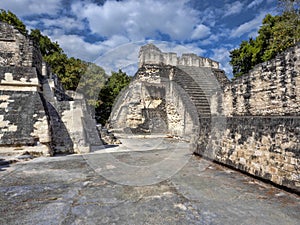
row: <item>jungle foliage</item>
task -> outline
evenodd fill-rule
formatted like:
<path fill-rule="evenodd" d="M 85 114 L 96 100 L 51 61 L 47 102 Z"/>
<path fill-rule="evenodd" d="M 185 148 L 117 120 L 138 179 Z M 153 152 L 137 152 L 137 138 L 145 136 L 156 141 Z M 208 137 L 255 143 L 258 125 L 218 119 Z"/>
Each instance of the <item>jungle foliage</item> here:
<path fill-rule="evenodd" d="M 262 25 L 258 31 L 258 35 L 255 39 L 251 38 L 247 41 L 243 41 L 238 48 L 231 51 L 230 54 L 230 63 L 233 68 L 233 75 L 236 77 L 246 74 L 256 65 L 274 58 L 277 54 L 282 52 L 288 48 L 295 45 L 296 43 L 300 41 L 300 0 L 279 0 L 278 5 L 282 15 L 273 16 L 269 14 L 262 20 Z"/>

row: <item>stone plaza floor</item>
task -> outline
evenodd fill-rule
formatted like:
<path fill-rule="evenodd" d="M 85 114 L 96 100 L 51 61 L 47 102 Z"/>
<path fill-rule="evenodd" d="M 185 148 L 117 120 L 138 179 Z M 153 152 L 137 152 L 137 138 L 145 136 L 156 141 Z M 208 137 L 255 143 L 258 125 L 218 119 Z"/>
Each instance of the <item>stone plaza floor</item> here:
<path fill-rule="evenodd" d="M 151 224 L 155 225 L 164 224 L 280 224 L 300 224 L 300 197 L 227 168 L 193 155 L 188 149 L 188 143 L 158 137 L 154 138 L 139 137 L 122 139 L 122 145 L 101 149 L 89 154 L 37 158 L 32 160 L 0 167 L 0 224 L 92 224 Z"/>

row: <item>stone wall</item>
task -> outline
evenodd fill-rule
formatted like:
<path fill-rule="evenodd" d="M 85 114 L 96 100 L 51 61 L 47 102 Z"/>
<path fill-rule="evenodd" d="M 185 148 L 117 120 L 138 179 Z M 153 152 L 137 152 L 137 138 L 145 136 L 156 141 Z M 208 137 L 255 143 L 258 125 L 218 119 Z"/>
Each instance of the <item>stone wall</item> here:
<path fill-rule="evenodd" d="M 219 63 L 210 59 L 202 57 L 197 56 L 196 54 L 188 53 L 184 54 L 180 57 L 178 57 L 176 53 L 165 53 L 163 52 L 153 44 L 148 44 L 146 45 L 141 47 L 139 55 L 139 67 L 141 67 L 146 64 L 157 64 L 155 65 L 162 64 L 175 66 L 179 65 L 186 66 L 205 67 L 209 67 L 218 69 L 219 67 Z"/>
<path fill-rule="evenodd" d="M 221 129 L 215 129 L 212 125 L 211 139 L 206 149 L 197 149 L 198 154 L 206 155 L 211 151 L 210 157 L 217 161 L 234 167 L 251 174 L 271 181 L 277 184 L 285 186 L 300 192 L 300 100 L 300 46 L 298 45 L 277 56 L 276 58 L 268 62 L 258 65 L 246 75 L 235 80 L 230 84 L 226 86 L 222 95 L 222 106 L 226 120 Z"/>
<path fill-rule="evenodd" d="M 8 24 L 0 23 L 0 97 L 0 146 L 10 147 L 31 146 L 36 146 L 36 150 L 35 154 L 40 155 L 40 154 L 49 155 L 54 154 L 49 145 L 51 141 L 50 130 L 48 119 L 48 114 L 45 110 L 45 100 L 42 91 L 41 78 L 42 80 L 42 56 L 32 41 Z M 41 152 L 39 149 L 43 149 Z"/>
<path fill-rule="evenodd" d="M 188 137 L 192 134 L 194 126 L 196 126 L 198 122 L 198 118 L 195 106 L 191 102 L 188 96 L 176 82 L 172 81 L 172 75 L 174 77 L 175 67 L 166 65 L 145 64 L 139 69 L 134 78 L 134 81 L 130 84 L 129 88 L 122 93 L 114 107 L 110 119 L 110 127 L 114 129 L 119 129 L 130 128 L 132 133 L 165 133 L 170 135 L 183 136 Z"/>
<path fill-rule="evenodd" d="M 45 144 L 50 143 L 49 128 L 48 130 L 47 116 L 45 112 L 42 100 L 38 92 L 30 91 L 12 91 L 0 90 L 0 97 L 1 101 L 0 108 L 0 145 L 10 146 L 30 145 L 34 145 L 38 142 Z"/>
<path fill-rule="evenodd" d="M 300 135 L 300 119 L 292 117 L 232 117 L 227 119 L 227 124 L 221 139 L 218 139 L 220 146 L 212 146 L 212 149 L 218 149 L 215 156 L 215 160 L 226 164 L 251 174 L 271 181 L 277 184 L 285 186 L 299 191 L 300 183 L 300 175 L 299 171 L 300 159 L 299 145 Z"/>
<path fill-rule="evenodd" d="M 247 74 L 230 82 L 226 77 L 223 71 L 214 66 L 199 62 L 200 57 L 187 54 L 180 58 L 174 53 L 163 53 L 156 46 L 148 45 L 141 48 L 139 60 L 140 66 L 137 79 L 146 81 L 150 77 L 157 85 L 161 85 L 163 79 L 178 87 L 169 90 L 170 85 L 165 85 L 166 93 L 174 93 L 166 97 L 166 113 L 168 118 L 172 118 L 173 122 L 168 121 L 168 125 L 172 124 L 178 130 L 184 130 L 187 125 L 184 122 L 186 109 L 193 111 L 189 120 L 194 137 L 191 142 L 196 154 L 202 155 L 224 164 L 231 166 L 248 173 L 300 192 L 300 177 L 299 173 L 300 155 L 300 51 L 299 45 L 277 56 L 274 60 L 258 65 Z M 144 107 L 136 108 L 140 104 L 138 100 L 135 106 L 136 113 Z M 131 119 L 140 118 L 132 114 Z M 189 101 L 193 106 L 184 104 Z M 180 100 L 176 100 L 178 96 L 182 96 Z M 123 111 L 124 116 L 129 112 Z M 188 98 L 184 99 L 185 94 Z"/>
<path fill-rule="evenodd" d="M 88 112 L 85 101 L 82 97 L 75 94 L 71 97 L 66 94 L 57 76 L 51 73 L 51 70 L 42 59 L 38 46 L 25 36 L 11 26 L 0 22 L 0 126 L 0 146 L 7 148 L 12 147 L 11 154 L 15 151 L 14 147 L 27 146 L 35 146 L 32 151 L 38 151 L 33 154 L 39 154 L 50 155 L 58 153 L 81 153 L 90 151 L 93 145 L 103 145 L 97 132 L 95 122 Z M 41 153 L 38 149 L 44 149 Z"/>
<path fill-rule="evenodd" d="M 17 30 L 11 26 L 5 23 L 0 22 L 0 31 L 1 29 L 0 38 L 0 66 L 4 66 L 27 67 L 35 67 L 40 75 L 42 72 L 42 56 L 35 43 L 33 42 L 27 37 L 23 35 Z"/>
<path fill-rule="evenodd" d="M 245 75 L 235 80 L 225 88 L 224 98 L 223 102 L 226 116 L 231 116 L 235 115 L 244 116 L 266 116 L 270 115 L 275 116 L 289 115 L 298 116 L 300 115 L 299 104 L 300 106 L 300 77 L 299 73 L 300 69 L 300 47 L 299 46 L 292 48 L 283 54 L 278 55 L 275 59 L 258 65 L 247 75 Z"/>

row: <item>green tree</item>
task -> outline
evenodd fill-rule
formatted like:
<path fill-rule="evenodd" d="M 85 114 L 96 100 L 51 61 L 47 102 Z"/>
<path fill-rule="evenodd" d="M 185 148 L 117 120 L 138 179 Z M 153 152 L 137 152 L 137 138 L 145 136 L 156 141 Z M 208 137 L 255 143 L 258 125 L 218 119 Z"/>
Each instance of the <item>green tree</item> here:
<path fill-rule="evenodd" d="M 61 73 L 60 77 L 61 81 L 64 85 L 65 89 L 74 91 L 76 90 L 82 75 L 86 73 L 85 72 L 87 68 L 87 63 L 79 59 L 77 59 L 73 57 L 67 59 L 63 66 L 64 70 L 64 73 Z"/>
<path fill-rule="evenodd" d="M 45 61 L 49 64 L 51 68 L 53 73 L 57 74 L 61 81 L 65 89 L 70 90 L 75 90 L 79 81 L 80 77 L 80 72 L 83 72 L 82 68 L 83 66 L 80 60 L 77 60 L 73 58 L 68 58 L 67 56 L 57 42 L 52 42 L 49 37 L 41 34 L 40 30 L 36 29 L 32 29 L 30 35 L 31 39 L 37 43 L 38 43 L 40 50 Z"/>
<path fill-rule="evenodd" d="M 251 38 L 247 41 L 243 41 L 238 48 L 231 51 L 230 54 L 231 59 L 230 62 L 233 68 L 233 73 L 235 77 L 237 77 L 248 73 L 253 67 L 259 63 L 267 61 L 275 57 L 279 53 L 294 45 L 300 41 L 300 23 L 299 4 L 300 0 L 279 0 L 279 5 L 282 11 L 282 15 L 273 16 L 269 14 L 263 19 L 262 24 L 258 32 L 258 35 L 256 39 Z"/>
<path fill-rule="evenodd" d="M 51 66 L 53 73 L 57 74 L 61 81 L 61 82 L 66 90 L 71 90 L 75 91 L 76 90 L 82 75 L 87 73 L 87 70 L 90 64 L 79 59 L 75 59 L 74 57 L 68 58 L 67 56 L 57 42 L 52 42 L 49 37 L 41 34 L 40 30 L 35 29 L 31 31 L 31 35 L 30 33 L 31 38 L 39 44 L 41 52 L 45 61 Z"/>
<path fill-rule="evenodd" d="M 280 18 L 279 16 L 273 16 L 269 14 L 263 19 L 263 21 L 262 25 L 258 32 L 259 34 L 256 40 L 257 44 L 261 46 L 258 63 L 260 63 L 271 59 L 274 58 L 277 52 L 276 47 L 275 49 L 273 44 L 274 40 L 274 27 L 278 22 Z"/>
<path fill-rule="evenodd" d="M 298 42 L 300 41 L 300 0 L 279 0 L 278 4 L 282 12 L 282 19 L 278 25 L 278 30 L 283 33 L 281 33 L 281 38 L 285 35 L 289 35 L 288 38 L 285 36 L 286 37 L 283 42 L 287 45 L 293 45 Z"/>
<path fill-rule="evenodd" d="M 129 84 L 131 80 L 129 76 L 121 70 L 117 71 L 119 72 L 112 72 L 112 74 L 109 78 L 107 84 L 108 88 L 109 87 L 111 95 L 115 98 L 117 97 L 117 96 L 123 88 L 124 88 Z"/>
<path fill-rule="evenodd" d="M 98 100 L 92 98 L 99 89 L 104 85 L 105 76 L 105 71 L 100 67 L 95 64 L 84 61 L 73 57 L 69 58 L 67 56 L 57 42 L 52 42 L 49 37 L 42 35 L 38 29 L 31 30 L 30 36 L 34 40 L 39 44 L 41 52 L 43 56 L 45 61 L 51 66 L 53 72 L 58 75 L 65 89 L 76 91 L 79 83 L 81 85 L 80 89 L 88 96 L 84 96 L 89 99 L 89 103 L 93 106 L 99 105 Z"/>
<path fill-rule="evenodd" d="M 112 72 L 112 74 L 107 80 L 105 85 L 101 90 L 99 95 L 100 105 L 100 106 L 96 108 L 95 114 L 96 116 L 96 120 L 102 124 L 102 125 L 106 124 L 107 121 L 109 117 L 114 103 L 117 97 L 122 90 L 129 85 L 131 79 L 126 73 L 122 72 L 122 70 L 117 71 L 119 72 Z"/>
<path fill-rule="evenodd" d="M 30 35 L 31 39 L 35 41 L 39 44 L 40 50 L 43 56 L 47 56 L 57 53 L 63 54 L 63 50 L 62 49 L 57 42 L 52 42 L 49 37 L 45 36 L 41 34 L 40 30 L 36 29 L 32 29 L 30 33 Z"/>
<path fill-rule="evenodd" d="M 285 12 L 297 12 L 295 11 L 299 10 L 300 6 L 300 0 L 278 0 L 278 6 L 280 10 L 284 13 Z"/>
<path fill-rule="evenodd" d="M 88 101 L 89 105 L 93 107 L 99 107 L 101 103 L 99 96 L 100 90 L 105 87 L 104 86 L 107 79 L 107 76 L 103 68 L 93 63 L 87 63 L 86 65 L 87 67 L 82 75 L 78 86 L 77 91 L 83 94 Z"/>
<path fill-rule="evenodd" d="M 248 41 L 250 42 L 244 41 L 243 41 L 238 49 L 234 49 L 234 50 L 230 52 L 231 61 L 230 62 L 233 67 L 233 72 L 236 77 L 239 76 L 240 76 L 248 72 L 253 66 L 253 61 L 257 60 L 255 58 L 254 60 L 253 53 L 255 50 L 254 44 L 252 40 Z"/>
<path fill-rule="evenodd" d="M 7 13 L 4 9 L 0 9 L 0 21 L 5 22 L 13 26 L 18 30 L 24 35 L 26 36 L 28 33 L 28 32 L 25 25 L 24 24 L 17 16 L 10 11 L 8 9 Z"/>

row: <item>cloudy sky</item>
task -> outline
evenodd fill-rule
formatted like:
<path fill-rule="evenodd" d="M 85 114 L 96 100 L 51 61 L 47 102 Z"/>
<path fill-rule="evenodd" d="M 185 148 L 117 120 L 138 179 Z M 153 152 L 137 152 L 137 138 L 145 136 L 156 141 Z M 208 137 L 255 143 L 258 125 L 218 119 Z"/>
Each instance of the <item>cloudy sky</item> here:
<path fill-rule="evenodd" d="M 230 77 L 231 69 L 229 62 L 229 51 L 237 47 L 242 40 L 246 40 L 250 37 L 255 37 L 263 18 L 267 13 L 276 14 L 276 0 L 246 0 L 240 1 L 230 0 L 100 0 L 0 0 L 0 8 L 12 11 L 25 23 L 28 29 L 37 28 L 50 37 L 53 41 L 57 41 L 68 55 L 88 61 L 95 62 L 106 69 L 108 74 L 111 70 L 121 68 L 130 73 L 136 70 L 136 66 L 139 46 L 152 41 L 165 51 L 174 51 L 180 54 L 184 52 L 193 52 L 201 56 L 208 57 L 220 62 L 223 68 Z"/>

